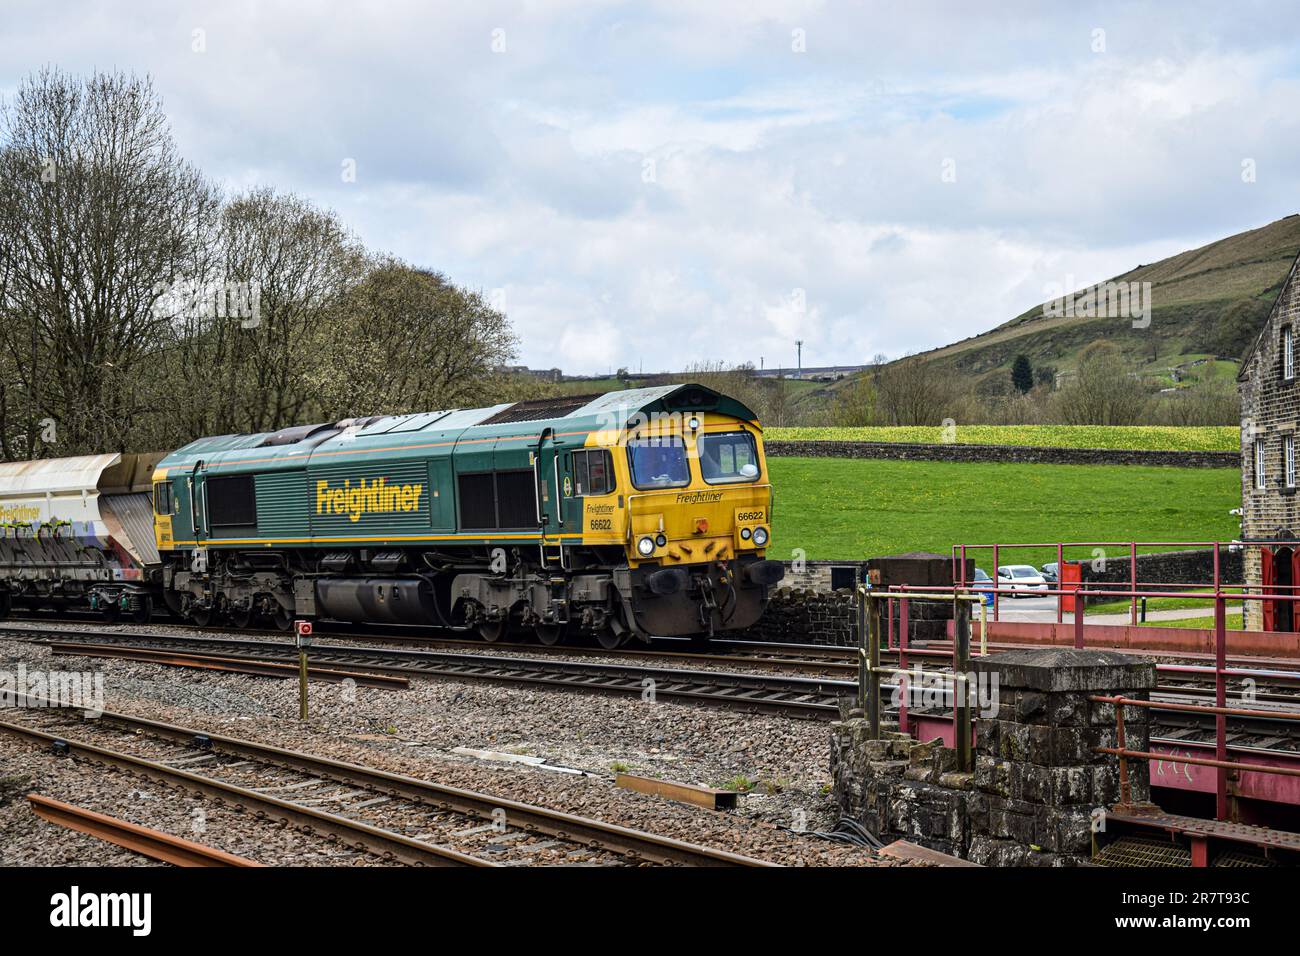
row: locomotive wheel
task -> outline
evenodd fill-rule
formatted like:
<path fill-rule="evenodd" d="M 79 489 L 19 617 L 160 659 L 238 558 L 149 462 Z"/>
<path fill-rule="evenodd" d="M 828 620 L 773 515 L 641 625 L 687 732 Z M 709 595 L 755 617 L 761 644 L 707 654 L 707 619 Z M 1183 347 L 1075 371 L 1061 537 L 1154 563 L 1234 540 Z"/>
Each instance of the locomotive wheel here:
<path fill-rule="evenodd" d="M 101 609 L 101 613 L 105 623 L 112 624 L 116 623 L 120 617 L 120 609 L 114 601 L 113 603 L 106 603 Z"/>
<path fill-rule="evenodd" d="M 153 604 L 152 598 L 148 595 L 144 595 L 136 608 L 132 610 L 131 616 L 132 621 L 137 624 L 148 624 L 152 618 Z"/>
<path fill-rule="evenodd" d="M 292 615 L 282 607 L 277 604 L 276 609 L 271 616 L 272 621 L 277 629 L 283 632 L 290 631 L 293 627 L 294 620 Z"/>
<path fill-rule="evenodd" d="M 625 631 L 621 633 L 617 633 L 611 628 L 607 627 L 595 632 L 595 637 L 601 648 L 608 650 L 613 650 L 618 648 L 625 644 L 631 636 L 631 632 Z"/>
<path fill-rule="evenodd" d="M 482 640 L 489 643 L 494 643 L 500 640 L 505 634 L 507 630 L 507 619 L 503 619 L 496 621 L 481 621 L 477 626 L 477 630 Z"/>
<path fill-rule="evenodd" d="M 12 609 L 12 594 L 8 591 L 0 591 L 0 619 L 8 618 Z"/>
<path fill-rule="evenodd" d="M 200 627 L 206 627 L 211 624 L 213 613 L 210 608 L 203 609 L 191 609 L 190 616 L 194 624 Z"/>
<path fill-rule="evenodd" d="M 240 609 L 232 609 L 229 614 L 230 620 L 233 626 L 240 629 L 248 628 L 251 624 L 253 619 L 253 613 L 250 607 Z"/>
<path fill-rule="evenodd" d="M 553 646 L 560 643 L 564 637 L 565 627 L 562 623 L 553 623 L 549 624 L 534 624 L 534 632 L 540 644 L 547 646 Z"/>
<path fill-rule="evenodd" d="M 182 600 L 179 594 L 172 590 L 164 590 L 163 595 L 164 603 L 173 616 L 183 621 L 186 616 Z"/>

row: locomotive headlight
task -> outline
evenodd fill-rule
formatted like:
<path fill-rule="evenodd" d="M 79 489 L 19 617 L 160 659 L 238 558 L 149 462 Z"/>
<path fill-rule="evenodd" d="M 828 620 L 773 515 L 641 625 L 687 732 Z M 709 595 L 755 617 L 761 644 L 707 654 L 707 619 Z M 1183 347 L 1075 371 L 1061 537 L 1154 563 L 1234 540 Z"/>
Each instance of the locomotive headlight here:
<path fill-rule="evenodd" d="M 753 530 L 752 540 L 756 546 L 761 547 L 765 546 L 768 541 L 769 535 L 767 529 L 760 526 Z"/>
<path fill-rule="evenodd" d="M 661 533 L 656 536 L 655 541 L 656 546 L 660 547 L 664 547 L 667 543 L 667 539 L 665 535 Z"/>
<path fill-rule="evenodd" d="M 638 541 L 637 548 L 639 553 L 643 556 L 649 557 L 655 550 L 655 542 L 653 538 L 647 536 L 642 538 Z"/>
<path fill-rule="evenodd" d="M 743 527 L 740 531 L 740 535 L 743 540 L 750 540 L 752 534 L 751 529 L 747 527 Z"/>
<path fill-rule="evenodd" d="M 692 417 L 688 423 L 689 428 L 693 431 L 697 431 L 700 427 L 700 420 L 696 417 Z"/>

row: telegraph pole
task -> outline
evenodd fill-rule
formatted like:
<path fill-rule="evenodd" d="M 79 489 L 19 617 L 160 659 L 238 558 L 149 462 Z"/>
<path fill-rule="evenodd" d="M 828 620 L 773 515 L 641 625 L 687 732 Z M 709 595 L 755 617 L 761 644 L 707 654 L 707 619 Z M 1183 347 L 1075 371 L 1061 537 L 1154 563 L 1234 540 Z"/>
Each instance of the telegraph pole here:
<path fill-rule="evenodd" d="M 797 352 L 797 361 L 798 365 L 796 378 L 800 380 L 802 379 L 802 340 L 796 340 Z"/>

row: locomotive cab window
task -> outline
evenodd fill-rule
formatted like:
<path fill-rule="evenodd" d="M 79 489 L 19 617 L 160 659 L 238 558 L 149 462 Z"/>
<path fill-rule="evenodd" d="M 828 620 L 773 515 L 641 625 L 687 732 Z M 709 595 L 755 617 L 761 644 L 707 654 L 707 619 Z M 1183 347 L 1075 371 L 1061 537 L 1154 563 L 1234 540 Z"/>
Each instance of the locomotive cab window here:
<path fill-rule="evenodd" d="M 634 439 L 628 442 L 628 454 L 633 484 L 639 489 L 679 487 L 689 484 L 690 475 L 684 442 L 677 436 Z"/>
<path fill-rule="evenodd" d="M 606 450 L 573 451 L 571 461 L 576 496 L 610 494 L 615 487 L 611 455 Z"/>
<path fill-rule="evenodd" d="M 698 440 L 701 472 L 704 480 L 711 484 L 754 481 L 759 477 L 756 446 L 752 435 L 744 431 L 703 435 Z"/>
<path fill-rule="evenodd" d="M 154 484 L 154 513 L 161 516 L 172 515 L 174 506 L 170 481 L 161 481 Z"/>

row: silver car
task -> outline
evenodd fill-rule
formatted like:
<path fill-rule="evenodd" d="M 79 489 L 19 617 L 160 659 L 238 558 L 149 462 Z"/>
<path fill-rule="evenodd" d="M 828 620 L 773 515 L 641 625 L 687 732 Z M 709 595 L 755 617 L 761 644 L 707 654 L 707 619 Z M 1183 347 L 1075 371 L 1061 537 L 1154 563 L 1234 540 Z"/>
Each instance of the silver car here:
<path fill-rule="evenodd" d="M 1050 585 L 1037 568 L 1027 565 L 998 566 L 997 573 L 997 582 L 999 589 L 1009 589 L 1013 591 L 1049 591 Z M 1010 596 L 1020 596 L 1014 593 Z"/>

